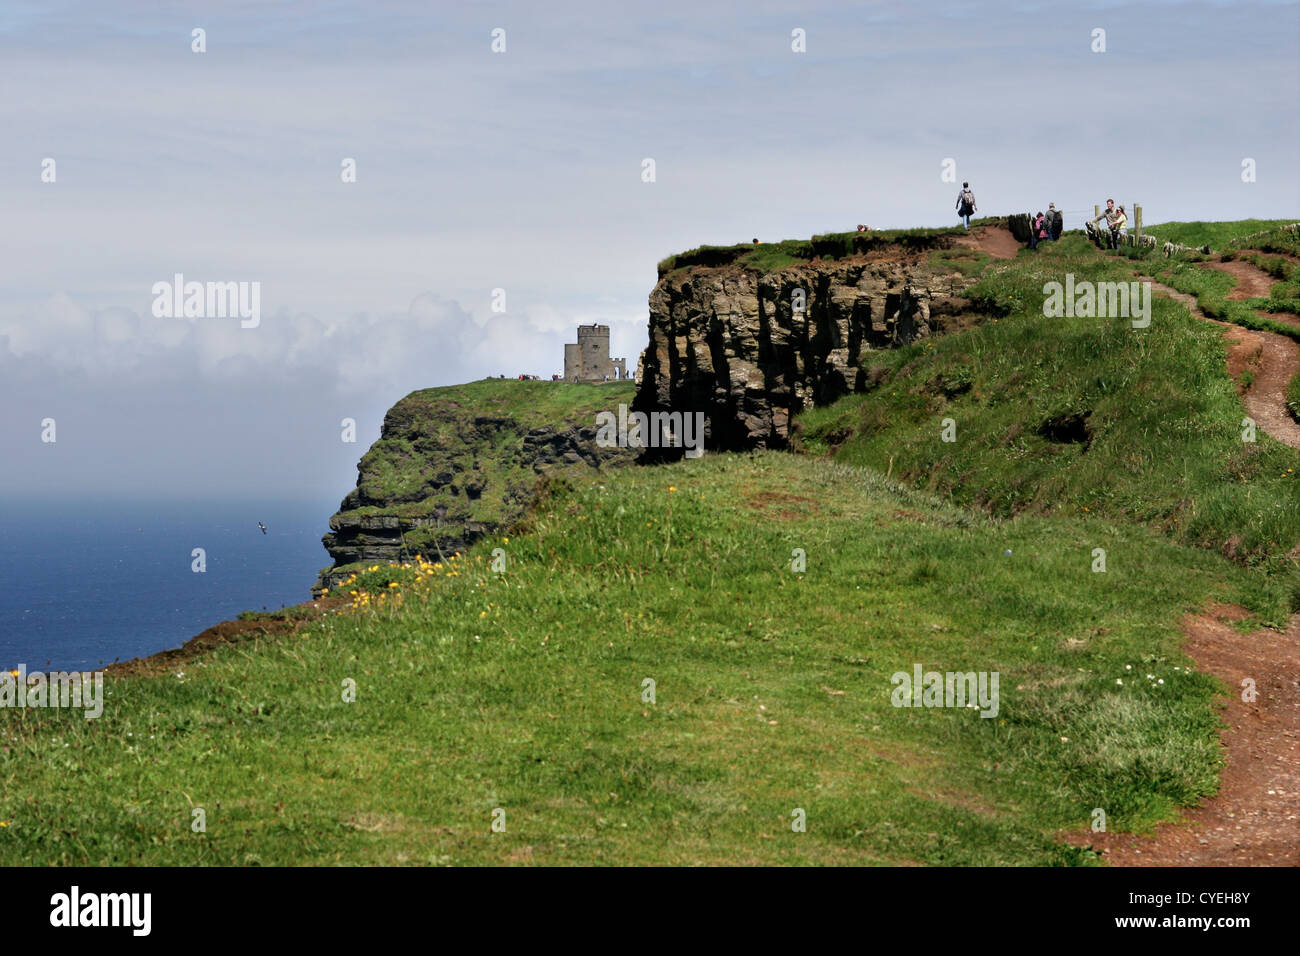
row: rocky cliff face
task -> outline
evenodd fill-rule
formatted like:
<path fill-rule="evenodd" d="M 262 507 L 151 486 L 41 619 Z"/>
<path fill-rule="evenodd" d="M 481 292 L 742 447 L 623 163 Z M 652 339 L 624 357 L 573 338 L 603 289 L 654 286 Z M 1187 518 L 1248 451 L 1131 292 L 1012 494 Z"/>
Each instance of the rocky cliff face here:
<path fill-rule="evenodd" d="M 315 590 L 333 586 L 348 573 L 339 569 L 356 562 L 382 563 L 406 561 L 418 553 L 433 559 L 463 550 L 483 536 L 505 530 L 524 513 L 540 477 L 558 471 L 604 469 L 632 462 L 634 450 L 597 447 L 595 414 L 631 402 L 633 386 L 627 382 L 594 385 L 506 380 L 487 380 L 466 385 L 418 391 L 399 401 L 386 415 L 381 437 L 358 463 L 358 482 L 329 521 L 331 532 L 321 539 L 334 564 L 321 572 Z"/>
<path fill-rule="evenodd" d="M 898 347 L 970 321 L 970 303 L 960 295 L 973 281 L 946 255 L 962 255 L 957 237 L 936 236 L 903 244 L 877 243 L 849 245 L 850 253 L 837 259 L 817 259 L 769 270 L 746 264 L 746 256 L 714 265 L 708 259 L 726 258 L 713 249 L 694 254 L 697 265 L 669 261 L 650 297 L 649 342 L 641 360 L 635 411 L 704 412 L 708 424 L 706 448 L 730 450 L 783 446 L 788 442 L 790 417 L 804 408 L 865 388 L 873 350 Z"/>

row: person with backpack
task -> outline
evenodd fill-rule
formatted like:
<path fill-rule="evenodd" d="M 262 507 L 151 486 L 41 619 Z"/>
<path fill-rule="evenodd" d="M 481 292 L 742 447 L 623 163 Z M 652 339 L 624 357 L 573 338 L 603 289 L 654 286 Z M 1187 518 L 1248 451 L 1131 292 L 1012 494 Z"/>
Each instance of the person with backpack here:
<path fill-rule="evenodd" d="M 1052 241 L 1058 241 L 1063 231 L 1063 217 L 1061 211 L 1057 210 L 1053 203 L 1049 203 L 1049 207 L 1048 216 L 1050 237 Z"/>
<path fill-rule="evenodd" d="M 1032 221 L 1031 226 L 1030 248 L 1034 250 L 1040 242 L 1047 241 L 1050 237 L 1047 222 L 1042 211 L 1039 211 Z"/>
<path fill-rule="evenodd" d="M 973 192 L 969 187 L 969 182 L 963 182 L 963 187 L 957 198 L 956 209 L 963 220 L 965 229 L 969 231 L 971 215 L 977 210 L 976 201 Z"/>

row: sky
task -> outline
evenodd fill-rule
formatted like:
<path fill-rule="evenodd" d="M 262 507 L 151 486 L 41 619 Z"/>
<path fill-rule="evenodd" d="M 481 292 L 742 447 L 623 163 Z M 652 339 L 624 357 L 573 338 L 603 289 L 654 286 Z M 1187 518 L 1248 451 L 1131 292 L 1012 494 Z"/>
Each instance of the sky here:
<path fill-rule="evenodd" d="M 1063 207 L 1068 229 L 1105 197 L 1143 205 L 1144 221 L 1300 217 L 1300 3 L 723 2 L 571 3 L 210 2 L 3 0 L 0 20 L 0 499 L 342 499 L 389 406 L 412 390 L 499 375 L 558 373 L 579 323 L 611 325 L 612 352 L 636 367 L 659 259 L 696 245 L 797 238 L 833 231 L 951 224 L 959 179 L 970 180 L 983 215 Z M 237 317 L 156 315 L 155 285 L 180 273 L 186 281 L 259 283 L 261 321 L 249 328 Z M 356 420 L 356 442 L 343 442 L 343 419 Z"/>

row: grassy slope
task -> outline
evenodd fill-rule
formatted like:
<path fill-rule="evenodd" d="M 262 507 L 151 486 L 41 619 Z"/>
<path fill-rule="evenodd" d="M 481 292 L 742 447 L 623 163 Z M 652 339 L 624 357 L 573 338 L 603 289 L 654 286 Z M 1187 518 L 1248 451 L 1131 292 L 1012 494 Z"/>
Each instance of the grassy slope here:
<path fill-rule="evenodd" d="M 880 388 L 804 415 L 803 440 L 814 452 L 836 446 L 839 461 L 889 470 L 959 502 L 982 506 L 997 514 L 1093 514 L 1154 525 L 1187 543 L 1226 548 L 1280 575 L 1295 568 L 1285 555 L 1300 539 L 1300 454 L 1264 436 L 1254 445 L 1241 442 L 1242 405 L 1226 373 L 1220 332 L 1164 297 L 1154 296 L 1151 328 L 1135 331 L 1126 319 L 1043 318 L 1043 283 L 1073 273 L 1077 280 L 1124 280 L 1134 266 L 1127 258 L 1098 256 L 1081 237 L 1068 238 L 991 270 L 971 292 L 1001 304 L 1010 314 L 965 334 L 878 354 Z M 1049 420 L 1086 413 L 1093 437 L 1089 445 L 1050 440 L 1038 431 Z M 941 442 L 941 421 L 954 420 L 958 441 Z"/>
<path fill-rule="evenodd" d="M 990 268 L 982 293 L 1010 311 L 1001 321 L 932 344 L 879 355 L 885 382 L 877 391 L 807 415 L 806 442 L 844 441 L 839 454 L 950 494 L 955 505 L 886 481 L 875 470 L 791 455 L 718 456 L 554 486 L 523 535 L 484 541 L 449 571 L 380 570 L 358 581 L 357 609 L 316 622 L 297 636 L 222 648 L 175 675 L 115 682 L 102 720 L 56 711 L 0 712 L 0 863 L 575 863 L 604 862 L 1089 863 L 1092 856 L 1054 841 L 1058 828 L 1081 829 L 1100 806 L 1112 830 L 1140 828 L 1213 790 L 1217 765 L 1213 681 L 1187 672 L 1176 627 L 1209 598 L 1246 602 L 1261 620 L 1280 621 L 1295 598 L 1284 546 L 1297 540 L 1295 453 L 1267 440 L 1243 449 L 1232 426 L 1242 416 L 1215 332 L 1158 300 L 1152 327 L 1139 334 L 1118 321 L 1041 319 L 1042 282 L 1069 267 L 1080 277 L 1116 276 L 1133 265 L 1069 240 Z M 1002 712 L 993 720 L 967 710 L 892 708 L 890 674 L 912 667 L 1000 672 Z M 1031 428 L 1046 416 L 1087 408 L 1096 433 L 1090 449 L 1044 443 Z M 1235 529 L 1244 567 L 1207 550 Z M 958 443 L 937 443 L 939 418 L 958 421 Z M 492 547 L 507 550 L 506 574 L 487 571 Z M 207 834 L 190 832 L 191 807 L 206 808 Z M 490 833 L 494 807 L 507 809 L 507 832 Z M 807 811 L 807 833 L 791 832 L 793 809 Z M 807 551 L 807 572 L 790 570 L 792 549 Z M 339 699 L 345 678 L 357 681 L 356 704 Z M 657 703 L 641 701 L 644 678 L 657 681 Z M 1107 573 L 1091 571 L 1097 547 L 1106 549 Z"/>
<path fill-rule="evenodd" d="M 0 776 L 0 863 L 661 863 L 804 862 L 968 864 L 1081 863 L 1090 855 L 1054 843 L 1054 830 L 1084 826 L 1096 806 L 1107 810 L 1111 828 L 1141 826 L 1214 788 L 1216 762 L 1211 680 L 1188 673 L 1178 649 L 1177 620 L 1210 596 L 1260 600 L 1250 572 L 1147 532 L 1089 518 L 995 522 L 889 484 L 874 473 L 788 455 L 722 456 L 621 473 L 615 483 L 556 489 L 526 534 L 477 547 L 454 576 L 444 569 L 289 638 L 223 648 L 178 675 L 115 682 L 102 720 L 61 712 L 5 712 Z M 893 708 L 889 675 L 913 667 L 1000 672 L 1001 712 L 991 720 L 969 710 Z M 494 576 L 483 559 L 494 545 L 507 549 L 507 573 Z M 206 808 L 207 834 L 190 833 L 191 806 Z M 507 833 L 489 832 L 493 808 L 506 808 Z M 1108 572 L 1091 572 L 1094 547 L 1107 548 Z M 790 571 L 792 549 L 806 550 L 807 572 Z M 791 832 L 793 809 L 807 811 L 807 833 Z M 357 681 L 357 703 L 340 700 L 344 678 Z M 644 678 L 656 680 L 657 703 L 641 701 Z"/>

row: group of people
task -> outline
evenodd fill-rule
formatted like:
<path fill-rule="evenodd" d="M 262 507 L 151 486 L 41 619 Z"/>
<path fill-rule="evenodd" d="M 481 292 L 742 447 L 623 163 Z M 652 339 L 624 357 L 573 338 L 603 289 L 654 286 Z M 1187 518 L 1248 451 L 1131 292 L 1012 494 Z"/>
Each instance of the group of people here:
<path fill-rule="evenodd" d="M 1107 199 L 1105 209 L 1096 219 L 1085 222 L 1085 229 L 1090 239 L 1111 249 L 1119 249 L 1128 220 L 1124 205 L 1115 205 L 1114 199 Z M 1063 214 L 1050 202 L 1047 212 L 1040 211 L 1031 219 L 1030 248 L 1036 248 L 1040 242 L 1059 240 L 1063 230 Z M 966 230 L 969 231 L 971 216 L 977 209 L 975 197 L 968 181 L 963 183 L 957 198 L 956 208 Z M 1108 233 L 1104 235 L 1096 225 L 1104 220 Z"/>
<path fill-rule="evenodd" d="M 1106 209 L 1096 218 L 1086 223 L 1086 229 L 1091 239 L 1112 249 L 1118 249 L 1127 223 L 1127 216 L 1123 205 L 1116 206 L 1114 199 L 1106 199 Z M 1103 237 L 1095 225 L 1104 219 L 1110 234 Z"/>
<path fill-rule="evenodd" d="M 1035 248 L 1041 241 L 1058 241 L 1063 230 L 1063 216 L 1060 210 L 1056 209 L 1054 203 L 1050 203 L 1046 215 L 1041 211 L 1037 212 L 1031 223 L 1030 248 Z"/>

